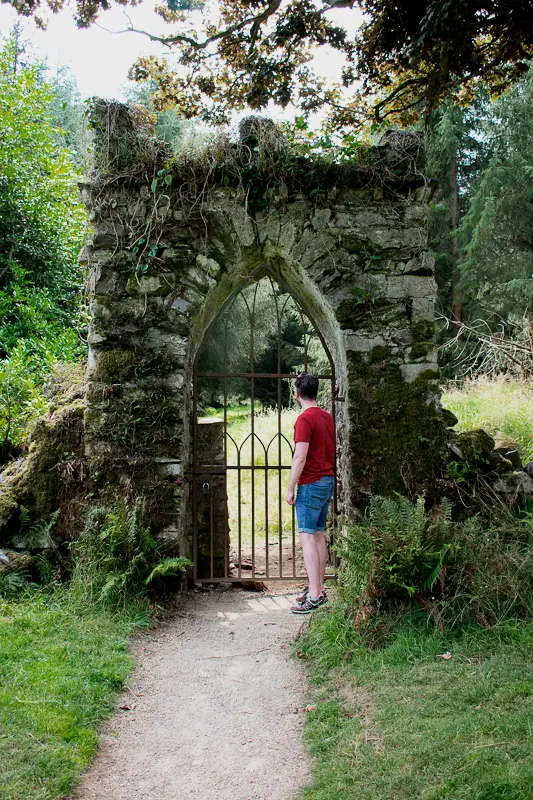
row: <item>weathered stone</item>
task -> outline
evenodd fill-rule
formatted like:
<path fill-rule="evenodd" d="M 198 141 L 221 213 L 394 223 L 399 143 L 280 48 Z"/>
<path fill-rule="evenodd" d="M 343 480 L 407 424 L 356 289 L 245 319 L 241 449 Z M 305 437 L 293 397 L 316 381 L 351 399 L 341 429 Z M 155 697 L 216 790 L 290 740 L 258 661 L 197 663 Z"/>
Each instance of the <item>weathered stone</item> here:
<path fill-rule="evenodd" d="M 176 479 L 191 472 L 191 428 L 193 365 L 204 335 L 231 294 L 268 269 L 298 297 L 320 330 L 335 362 L 340 396 L 346 396 L 346 404 L 339 403 L 338 448 L 343 512 L 372 491 L 418 491 L 442 463 L 449 420 L 439 406 L 433 330 L 435 292 L 433 258 L 426 252 L 426 199 L 415 195 L 423 180 L 418 164 L 419 137 L 407 135 L 414 150 L 400 170 L 390 143 L 361 153 L 360 166 L 321 165 L 320 187 L 313 169 L 307 174 L 299 159 L 276 179 L 261 173 L 261 160 L 253 160 L 253 178 L 233 180 L 231 171 L 210 168 L 199 182 L 196 199 L 189 175 L 184 193 L 179 161 L 172 168 L 172 180 L 162 198 L 151 190 L 152 176 L 166 165 L 160 161 L 165 149 L 142 122 L 137 130 L 131 112 L 118 110 L 118 128 L 125 138 L 122 144 L 114 140 L 105 183 L 84 186 L 85 203 L 98 214 L 96 235 L 113 237 L 85 250 L 79 258 L 93 270 L 93 320 L 89 344 L 89 404 L 86 417 L 86 449 L 106 482 L 128 482 L 137 492 L 151 495 L 152 479 L 165 506 L 153 525 L 182 538 L 182 553 L 191 554 L 187 527 L 193 517 L 189 490 L 179 489 Z M 95 160 L 105 159 L 103 102 L 99 104 Z M 146 256 L 133 255 L 134 242 L 145 235 L 147 216 L 153 224 Z M 136 160 L 142 148 L 146 160 L 143 169 Z M 282 161 L 289 163 L 292 154 L 286 150 Z M 128 172 L 126 145 L 132 154 Z"/>
<path fill-rule="evenodd" d="M 404 364 L 400 366 L 401 373 L 405 381 L 409 383 L 421 376 L 426 374 L 432 379 L 439 379 L 439 370 L 437 362 L 425 362 L 423 363 L 414 363 Z"/>
<path fill-rule="evenodd" d="M 521 498 L 530 499 L 533 495 L 533 479 L 528 476 L 524 471 L 514 471 L 499 476 L 492 486 L 493 490 L 498 494 L 502 494 L 508 499 L 516 499 Z"/>
<path fill-rule="evenodd" d="M 128 280 L 126 288 L 129 295 L 141 295 L 164 296 L 168 295 L 174 291 L 176 284 L 176 276 L 170 272 L 169 273 L 148 275 L 148 274 L 132 275 Z"/>
<path fill-rule="evenodd" d="M 508 461 L 512 464 L 514 470 L 525 471 L 521 459 L 520 454 L 516 448 L 512 447 L 501 447 L 495 449 L 493 453 L 499 454 Z"/>
<path fill-rule="evenodd" d="M 363 353 L 367 353 L 374 349 L 377 346 L 383 346 L 387 344 L 386 340 L 381 336 L 376 336 L 356 334 L 345 334 L 344 338 L 346 349 L 349 351 L 354 351 Z"/>
<path fill-rule="evenodd" d="M 35 560 L 29 553 L 22 553 L 9 549 L 4 550 L 0 550 L 0 575 L 4 575 L 13 571 L 21 571 L 26 572 L 31 570 L 34 566 Z"/>
<path fill-rule="evenodd" d="M 437 291 L 437 286 L 435 280 L 431 277 L 420 277 L 412 275 L 406 275 L 404 276 L 393 276 L 388 279 L 387 290 L 387 296 L 392 298 L 413 297 L 428 297 L 435 298 Z"/>
<path fill-rule="evenodd" d="M 196 258 L 196 263 L 199 268 L 204 271 L 209 278 L 216 279 L 220 277 L 221 270 L 221 266 L 214 259 L 208 258 L 202 254 L 198 254 Z"/>
<path fill-rule="evenodd" d="M 459 459 L 473 463 L 480 459 L 487 458 L 494 451 L 494 440 L 487 432 L 482 429 L 474 430 L 457 434 L 453 443 L 449 445 L 450 449 L 456 454 Z"/>

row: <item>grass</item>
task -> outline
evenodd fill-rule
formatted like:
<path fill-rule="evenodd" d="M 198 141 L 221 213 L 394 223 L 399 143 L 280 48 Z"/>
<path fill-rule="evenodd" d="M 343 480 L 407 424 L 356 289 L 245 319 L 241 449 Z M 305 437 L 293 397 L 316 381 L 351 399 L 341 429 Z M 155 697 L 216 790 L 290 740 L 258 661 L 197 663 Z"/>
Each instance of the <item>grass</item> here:
<path fill-rule="evenodd" d="M 99 730 L 103 722 L 112 712 L 115 700 L 133 666 L 128 650 L 128 639 L 132 626 L 130 620 L 86 609 L 74 603 L 66 589 L 54 593 L 32 592 L 11 603 L 0 598 L 0 761 L 1 767 L 0 800 L 50 800 L 64 797 L 70 793 L 80 772 L 89 765 L 96 750 Z"/>
<path fill-rule="evenodd" d="M 481 378 L 466 381 L 460 388 L 450 384 L 445 390 L 442 399 L 443 406 L 453 412 L 460 419 L 456 429 L 462 431 L 483 428 L 495 438 L 497 446 L 513 445 L 519 448 L 524 462 L 533 460 L 533 384 L 522 380 L 500 377 L 496 379 Z"/>
<path fill-rule="evenodd" d="M 494 800 L 533 800 L 533 666 L 532 662 L 533 624 L 530 620 L 507 620 L 487 630 L 474 623 L 460 624 L 439 634 L 424 613 L 407 611 L 393 619 L 375 619 L 374 640 L 384 642 L 380 650 L 369 647 L 367 630 L 364 641 L 354 625 L 354 610 L 339 599 L 313 617 L 312 623 L 297 644 L 297 653 L 310 662 L 314 701 L 307 718 L 306 738 L 315 762 L 312 784 L 300 792 L 299 800 Z M 494 436 L 497 445 L 517 445 L 525 462 L 533 459 L 533 387 L 525 381 L 502 379 L 468 381 L 460 388 L 448 386 L 441 402 L 459 417 L 458 430 L 483 428 Z"/>
<path fill-rule="evenodd" d="M 404 616 L 384 650 L 365 649 L 341 605 L 317 615 L 299 646 L 301 655 L 312 659 L 317 705 L 309 714 L 306 736 L 310 750 L 316 760 L 312 785 L 301 792 L 299 800 L 442 800 L 526 800 L 533 797 L 533 753 L 531 747 L 533 723 L 533 672 L 531 662 L 533 624 L 511 622 L 496 630 L 483 630 L 476 626 L 463 628 L 459 634 L 438 636 L 416 615 Z M 452 655 L 448 661 L 438 657 L 448 652 Z"/>
<path fill-rule="evenodd" d="M 252 540 L 252 501 L 253 497 L 255 541 L 265 542 L 268 498 L 268 527 L 270 542 L 278 538 L 280 530 L 280 506 L 281 510 L 281 536 L 292 536 L 292 513 L 284 501 L 290 470 L 268 470 L 268 484 L 265 471 L 256 471 L 253 482 L 251 470 L 244 468 L 240 474 L 241 490 L 241 501 L 240 505 L 242 540 L 242 545 L 250 545 Z M 257 466 L 266 466 L 266 449 L 268 449 L 268 464 L 291 465 L 294 425 L 298 412 L 296 408 L 283 409 L 281 413 L 281 430 L 285 439 L 278 436 L 278 412 L 272 409 L 262 411 L 256 406 L 254 418 L 254 452 L 253 463 Z M 240 448 L 240 464 L 249 467 L 252 463 L 250 403 L 239 406 L 229 406 L 227 412 L 228 449 L 227 464 L 235 466 L 238 462 L 238 448 Z M 238 494 L 239 472 L 229 469 L 227 479 L 229 525 L 233 541 L 237 542 L 237 533 L 239 526 L 239 509 Z M 222 416 L 220 410 L 208 409 L 207 414 Z M 279 479 L 281 471 L 281 493 Z"/>

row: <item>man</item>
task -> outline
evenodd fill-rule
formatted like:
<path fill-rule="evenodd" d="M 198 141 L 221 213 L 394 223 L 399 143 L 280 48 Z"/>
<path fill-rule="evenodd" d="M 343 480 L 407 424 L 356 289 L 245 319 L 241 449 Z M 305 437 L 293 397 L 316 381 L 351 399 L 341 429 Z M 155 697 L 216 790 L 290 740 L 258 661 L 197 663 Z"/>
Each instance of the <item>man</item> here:
<path fill-rule="evenodd" d="M 286 499 L 288 504 L 295 505 L 300 541 L 309 582 L 308 588 L 298 600 L 297 605 L 290 610 L 297 614 L 308 614 L 326 602 L 324 583 L 327 559 L 327 543 L 325 533 L 325 523 L 334 488 L 335 435 L 333 417 L 317 405 L 319 380 L 310 374 L 302 374 L 295 379 L 296 397 L 303 411 L 296 420 L 294 435 L 295 447 Z M 298 485 L 296 497 L 294 491 Z"/>

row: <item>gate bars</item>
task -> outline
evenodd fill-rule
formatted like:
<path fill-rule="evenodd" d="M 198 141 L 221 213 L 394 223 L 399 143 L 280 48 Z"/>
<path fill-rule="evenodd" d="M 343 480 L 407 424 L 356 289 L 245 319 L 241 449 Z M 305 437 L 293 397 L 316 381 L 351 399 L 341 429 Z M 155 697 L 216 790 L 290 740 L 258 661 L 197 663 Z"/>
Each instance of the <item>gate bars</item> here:
<path fill-rule="evenodd" d="M 297 567 L 295 508 L 286 506 L 284 498 L 294 447 L 282 430 L 283 404 L 283 381 L 298 377 L 295 373 L 282 371 L 282 321 L 291 299 L 302 322 L 308 320 L 321 344 L 330 368 L 316 377 L 328 382 L 332 416 L 335 423 L 335 368 L 330 352 L 311 317 L 291 290 L 271 267 L 263 265 L 252 274 L 248 283 L 230 295 L 207 332 L 193 367 L 192 484 L 193 534 L 195 581 L 209 583 L 236 581 L 295 581 L 306 577 L 303 562 Z M 256 306 L 260 280 L 265 278 L 269 281 L 277 338 L 277 370 L 273 372 L 255 372 Z M 250 431 L 239 445 L 228 429 L 228 381 L 250 382 Z M 255 410 L 258 381 L 273 381 L 276 386 L 277 431 L 265 444 L 256 432 Z M 239 304 L 244 304 L 246 322 L 249 328 L 249 370 L 232 369 L 228 362 L 228 328 L 239 316 Z M 199 384 L 211 381 L 222 382 L 223 418 L 199 417 L 200 403 Z M 201 370 L 201 361 L 220 345 L 220 340 L 211 340 L 222 320 L 224 324 L 222 369 Z M 264 538 L 256 531 L 257 489 L 262 489 L 264 480 Z M 230 530 L 228 515 L 228 483 L 233 490 L 232 499 L 237 501 L 236 517 L 237 531 Z M 310 336 L 304 335 L 304 371 L 308 370 Z M 290 538 L 283 536 L 283 510 L 285 505 L 285 521 L 290 515 Z M 336 487 L 329 520 L 334 524 L 337 508 L 337 492 Z M 243 517 L 243 508 L 251 505 L 250 531 Z M 250 486 L 250 504 L 246 503 L 244 495 Z M 277 514 L 277 540 L 274 534 L 276 510 Z M 234 545 L 231 563 L 230 545 Z M 274 493 L 271 479 L 274 475 Z"/>

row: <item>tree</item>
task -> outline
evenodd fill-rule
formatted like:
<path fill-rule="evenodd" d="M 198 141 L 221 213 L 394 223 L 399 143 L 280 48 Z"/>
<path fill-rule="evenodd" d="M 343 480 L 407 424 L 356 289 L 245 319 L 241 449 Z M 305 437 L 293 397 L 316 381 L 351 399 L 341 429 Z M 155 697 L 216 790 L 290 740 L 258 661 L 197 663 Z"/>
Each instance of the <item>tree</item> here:
<path fill-rule="evenodd" d="M 30 423 L 43 411 L 46 401 L 42 393 L 42 384 L 55 361 L 76 359 L 82 350 L 76 328 L 80 317 L 82 276 L 76 262 L 84 233 L 86 216 L 78 195 L 76 174 L 68 151 L 58 145 L 60 133 L 53 123 L 53 94 L 42 78 L 42 65 L 24 63 L 21 59 L 20 40 L 15 30 L 0 49 L 0 462 L 25 441 Z"/>
<path fill-rule="evenodd" d="M 531 108 L 533 97 L 533 66 L 527 76 L 495 104 L 485 134 L 492 150 L 490 160 L 471 192 L 468 211 L 463 218 L 460 228 L 461 253 L 458 265 L 463 293 L 468 297 L 470 319 L 478 315 L 495 326 L 531 325 L 533 301 L 533 127 Z"/>
<path fill-rule="evenodd" d="M 57 143 L 60 148 L 67 151 L 76 169 L 81 171 L 85 162 L 85 154 L 87 142 L 86 133 L 85 106 L 79 91 L 76 80 L 69 67 L 63 66 L 47 81 L 51 94 L 50 107 Z"/>
<path fill-rule="evenodd" d="M 466 109 L 451 100 L 446 101 L 433 115 L 431 131 L 427 146 L 427 168 L 430 175 L 438 181 L 438 188 L 430 219 L 430 243 L 436 254 L 437 274 L 440 286 L 440 297 L 441 309 L 445 316 L 453 320 L 455 332 L 463 320 L 463 301 L 459 267 L 460 248 L 459 231 L 461 221 L 467 211 L 471 189 L 488 163 L 491 152 L 491 143 L 483 133 L 492 109 L 487 91 L 481 86 L 472 105 Z"/>
<path fill-rule="evenodd" d="M 54 330 L 59 321 L 68 325 L 76 314 L 81 280 L 77 260 L 85 223 L 85 214 L 78 196 L 75 176 L 67 150 L 57 147 L 57 130 L 53 127 L 51 107 L 53 96 L 48 86 L 41 81 L 39 64 L 17 68 L 18 46 L 16 35 L 10 35 L 0 53 L 0 316 L 2 323 L 0 331 L 0 357 L 7 355 L 20 338 L 34 337 L 38 340 L 49 326 Z"/>
<path fill-rule="evenodd" d="M 499 94 L 526 71 L 528 61 L 533 55 L 533 4 L 528 0 L 429 0 L 423 4 L 406 0 L 288 0 L 222 0 L 214 9 L 200 0 L 169 0 L 157 12 L 175 30 L 162 36 L 140 31 L 177 53 L 177 72 L 172 69 L 166 59 L 140 58 L 131 72 L 136 80 L 154 80 L 158 87 L 156 102 L 161 109 L 174 105 L 184 117 L 200 116 L 209 121 L 227 121 L 228 109 L 248 107 L 261 110 L 272 100 L 281 107 L 295 102 L 304 112 L 325 106 L 332 112 L 332 124 L 338 127 L 360 123 L 371 105 L 376 121 L 392 118 L 410 121 L 422 113 L 427 121 L 446 96 L 468 103 L 481 78 L 492 94 Z M 312 57 L 320 49 L 334 49 L 346 57 L 340 86 L 329 86 L 313 73 Z M 75 15 L 79 27 L 86 27 L 93 23 L 101 10 L 109 7 L 109 0 L 77 0 Z M 39 15 L 43 6 L 55 12 L 64 6 L 66 0 L 1 0 L 12 3 L 22 15 Z M 363 11 L 363 23 L 353 37 L 336 21 L 333 13 L 340 8 L 352 9 L 349 26 L 355 29 Z M 204 20 L 198 24 L 200 10 Z M 120 0 L 126 5 L 134 0 Z"/>

